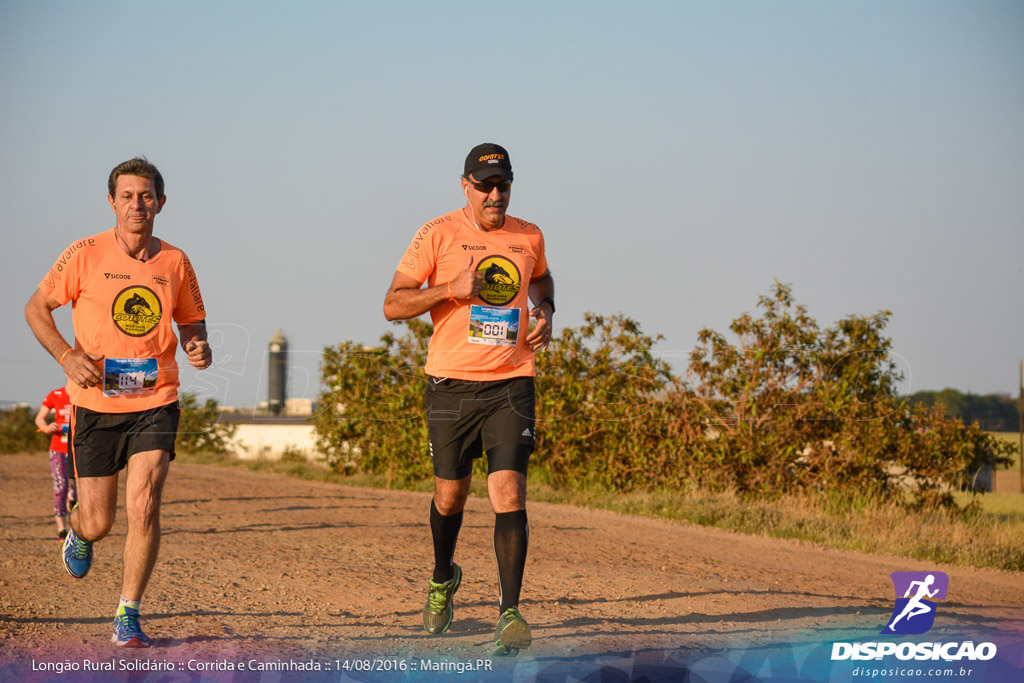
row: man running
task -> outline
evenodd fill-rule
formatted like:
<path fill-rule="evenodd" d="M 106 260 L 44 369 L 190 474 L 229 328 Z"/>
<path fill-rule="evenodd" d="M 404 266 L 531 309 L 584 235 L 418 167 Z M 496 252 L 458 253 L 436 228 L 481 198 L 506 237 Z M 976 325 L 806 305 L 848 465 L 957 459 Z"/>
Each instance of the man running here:
<path fill-rule="evenodd" d="M 535 441 L 534 396 L 534 352 L 544 350 L 552 335 L 554 284 L 547 265 L 543 236 L 537 226 L 506 214 L 513 178 L 508 152 L 498 144 L 484 143 L 472 149 L 465 161 L 461 184 L 466 200 L 465 206 L 425 224 L 417 232 L 397 269 L 383 305 L 387 320 L 410 319 L 429 311 L 435 327 L 428 350 L 426 398 L 429 444 L 435 478 L 435 490 L 429 515 L 434 548 L 434 566 L 423 616 L 424 629 L 433 635 L 447 632 L 453 619 L 453 597 L 462 581 L 462 571 L 453 559 L 470 485 L 473 460 L 486 452 L 488 464 L 488 493 L 495 516 L 494 549 L 499 575 L 499 616 L 492 653 L 496 655 L 514 655 L 532 643 L 531 632 L 518 607 L 527 550 L 529 530 L 525 505 L 527 466 Z M 531 316 L 537 319 L 536 329 L 528 330 Z"/>
<path fill-rule="evenodd" d="M 72 407 L 70 438 L 71 461 L 78 484 L 78 502 L 70 516 L 70 529 L 63 546 L 63 564 L 72 577 L 83 578 L 90 569 L 94 544 L 108 534 L 114 522 L 120 470 L 125 470 L 127 531 L 123 552 L 123 577 L 112 642 L 121 647 L 149 647 L 150 641 L 140 627 L 139 606 L 157 557 L 160 538 L 160 506 L 162 490 L 173 453 L 179 417 L 177 400 L 178 368 L 175 357 L 178 342 L 170 323 L 175 321 L 189 364 L 203 370 L 213 361 L 205 326 L 205 309 L 195 274 L 185 253 L 153 235 L 154 220 L 166 202 L 163 179 L 156 167 L 143 158 L 135 158 L 115 166 L 108 179 L 108 201 L 116 216 L 115 228 L 74 242 L 61 254 L 25 307 L 26 319 L 37 339 L 65 370 Z M 74 347 L 65 340 L 56 327 L 52 311 L 73 301 Z"/>

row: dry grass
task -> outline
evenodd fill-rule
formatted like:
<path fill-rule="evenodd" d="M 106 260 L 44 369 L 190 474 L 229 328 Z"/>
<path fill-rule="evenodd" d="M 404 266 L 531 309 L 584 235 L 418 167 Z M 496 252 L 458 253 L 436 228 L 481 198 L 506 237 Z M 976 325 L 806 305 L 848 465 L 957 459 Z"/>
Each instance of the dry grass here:
<path fill-rule="evenodd" d="M 772 501 L 749 500 L 732 493 L 654 491 L 646 493 L 590 492 L 577 491 L 569 494 L 544 490 L 530 493 L 532 498 L 590 506 L 632 514 L 672 518 L 699 524 L 730 529 L 749 534 L 808 540 L 831 547 L 862 552 L 892 554 L 966 566 L 992 567 L 1024 572 L 1024 546 L 1019 542 L 1024 535 L 1024 495 L 1002 502 L 1003 512 L 960 515 L 935 509 L 914 512 L 894 504 L 868 500 L 830 500 L 823 497 L 789 496 Z"/>
<path fill-rule="evenodd" d="M 957 514 L 937 509 L 912 511 L 889 502 L 848 496 L 789 496 L 770 501 L 745 499 L 733 492 L 718 493 L 696 490 L 685 492 L 662 490 L 632 493 L 598 490 L 557 491 L 541 481 L 540 473 L 530 472 L 529 499 L 598 508 L 630 514 L 674 519 L 751 534 L 807 540 L 831 547 L 862 552 L 891 554 L 965 566 L 993 567 L 1024 572 L 1024 494 L 988 494 L 977 497 L 978 511 L 971 514 Z M 307 462 L 304 458 L 288 457 L 278 461 L 265 460 L 243 461 L 226 456 L 178 454 L 183 462 L 236 466 L 345 485 L 387 488 L 386 477 L 378 475 L 341 475 L 320 464 Z M 485 477 L 474 476 L 472 495 L 486 496 Z M 427 480 L 416 485 L 415 490 L 431 491 L 433 481 Z M 962 493 L 957 500 L 963 505 L 971 499 Z"/>

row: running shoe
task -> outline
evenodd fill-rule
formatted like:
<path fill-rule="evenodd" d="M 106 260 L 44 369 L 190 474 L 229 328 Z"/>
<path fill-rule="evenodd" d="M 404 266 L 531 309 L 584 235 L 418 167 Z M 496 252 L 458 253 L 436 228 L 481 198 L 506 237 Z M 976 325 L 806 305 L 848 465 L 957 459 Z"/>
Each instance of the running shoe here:
<path fill-rule="evenodd" d="M 138 610 L 125 605 L 123 613 L 114 618 L 114 630 L 111 641 L 119 647 L 142 648 L 150 647 L 151 641 L 141 630 Z"/>
<path fill-rule="evenodd" d="M 69 574 L 76 578 L 82 578 L 87 574 L 91 566 L 93 557 L 92 543 L 81 539 L 70 529 L 64 540 L 62 557 L 64 565 Z"/>
<path fill-rule="evenodd" d="M 57 537 L 59 542 L 63 543 L 68 533 L 67 529 L 59 529 L 58 532 Z"/>
<path fill-rule="evenodd" d="M 458 565 L 453 563 L 453 576 L 449 581 L 442 583 L 437 583 L 431 578 L 429 582 L 428 598 L 423 613 L 423 627 L 429 633 L 436 635 L 442 634 L 448 630 L 452 622 L 453 616 L 453 597 L 460 585 L 462 576 L 462 570 Z"/>
<path fill-rule="evenodd" d="M 516 656 L 520 649 L 528 648 L 532 642 L 532 636 L 529 626 L 519 612 L 518 608 L 514 606 L 507 609 L 499 618 L 495 634 L 495 640 L 491 655 L 496 656 Z"/>

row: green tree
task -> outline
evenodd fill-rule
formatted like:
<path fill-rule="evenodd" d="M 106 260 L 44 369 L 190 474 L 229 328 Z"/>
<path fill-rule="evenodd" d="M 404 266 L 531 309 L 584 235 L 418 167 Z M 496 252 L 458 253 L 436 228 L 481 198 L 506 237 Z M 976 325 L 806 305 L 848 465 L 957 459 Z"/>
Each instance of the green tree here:
<path fill-rule="evenodd" d="M 230 450 L 230 442 L 237 430 L 237 425 L 221 421 L 217 402 L 210 397 L 203 404 L 199 404 L 195 393 L 183 392 L 179 398 L 180 416 L 176 444 L 176 448 L 183 451 L 196 453 L 200 452 L 224 454 Z"/>
<path fill-rule="evenodd" d="M 386 475 L 388 485 L 405 486 L 432 475 L 428 447 L 424 401 L 426 349 L 434 327 L 423 321 L 415 319 L 398 323 L 406 327 L 406 334 L 400 338 L 389 332 L 381 336 L 379 347 L 365 347 L 350 341 L 324 349 L 321 371 L 323 389 L 317 400 L 321 408 L 315 418 L 318 445 L 330 466 L 343 473 L 363 472 Z"/>
<path fill-rule="evenodd" d="M 678 483 L 681 461 L 700 432 L 695 422 L 687 416 L 682 386 L 667 363 L 652 350 L 659 338 L 645 335 L 637 322 L 620 314 L 608 316 L 586 313 L 581 328 L 565 328 L 552 340 L 547 351 L 537 355 L 537 398 L 538 436 L 533 460 L 557 487 L 591 483 L 608 489 L 631 490 Z"/>
<path fill-rule="evenodd" d="M 909 400 L 912 405 L 936 406 L 942 408 L 947 416 L 960 418 L 966 424 L 977 422 L 982 429 L 993 431 L 1017 431 L 1019 423 L 1017 402 L 1008 396 L 993 394 L 986 395 L 964 394 L 955 389 L 947 388 L 940 391 L 921 391 L 910 395 Z"/>
<path fill-rule="evenodd" d="M 589 486 L 612 490 L 641 490 L 655 487 L 731 489 L 753 497 L 772 497 L 789 491 L 820 492 L 849 497 L 869 494 L 902 502 L 952 504 L 951 490 L 968 486 L 979 468 L 1006 461 L 1012 447 L 933 409 L 912 408 L 896 392 L 901 377 L 884 330 L 890 315 L 850 316 L 824 329 L 794 300 L 790 286 L 777 283 L 770 294 L 759 298 L 760 315 L 742 314 L 729 327 L 735 342 L 712 330 L 701 330 L 684 382 L 653 349 L 659 338 L 643 334 L 639 324 L 625 316 L 586 314 L 582 327 L 564 328 L 537 359 L 537 443 L 530 469 L 554 486 L 564 488 Z M 405 335 L 385 334 L 377 347 L 368 348 L 349 342 L 325 348 L 321 368 L 323 384 L 316 424 L 319 446 L 335 470 L 384 474 L 390 486 L 406 486 L 431 477 L 423 394 L 426 378 L 423 372 L 432 327 L 423 321 L 404 321 Z"/>
<path fill-rule="evenodd" d="M 39 432 L 34 420 L 35 412 L 30 408 L 22 406 L 4 410 L 0 410 L 0 453 L 5 454 L 46 451 L 51 437 Z"/>
<path fill-rule="evenodd" d="M 760 297 L 761 318 L 743 314 L 729 327 L 739 341 L 731 344 L 723 334 L 703 329 L 689 364 L 699 416 L 716 434 L 693 457 L 718 464 L 725 476 L 710 481 L 766 496 L 796 490 L 832 490 L 869 493 L 902 500 L 905 491 L 916 504 L 951 503 L 950 490 L 960 488 L 981 467 L 1006 461 L 1006 445 L 959 421 L 947 419 L 935 411 L 910 409 L 896 391 L 902 377 L 891 355 L 892 340 L 883 334 L 890 313 L 883 311 L 871 316 L 849 316 L 823 331 L 801 305 L 795 305 L 790 285 L 776 283 L 770 296 Z"/>

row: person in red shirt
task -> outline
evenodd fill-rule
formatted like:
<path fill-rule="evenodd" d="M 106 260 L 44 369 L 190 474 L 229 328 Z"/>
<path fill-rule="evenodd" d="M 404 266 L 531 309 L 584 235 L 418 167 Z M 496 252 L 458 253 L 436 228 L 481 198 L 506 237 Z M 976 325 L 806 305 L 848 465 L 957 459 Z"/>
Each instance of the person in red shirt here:
<path fill-rule="evenodd" d="M 50 467 L 54 485 L 54 509 L 59 541 L 63 541 L 67 535 L 66 516 L 76 498 L 74 482 L 74 478 L 68 476 L 68 463 L 67 446 L 71 407 L 67 392 L 63 386 L 48 393 L 44 399 L 35 419 L 36 424 L 41 432 L 52 436 L 49 448 Z M 55 415 L 54 422 L 48 423 L 47 418 L 52 411 Z"/>
<path fill-rule="evenodd" d="M 83 578 L 92 566 L 93 544 L 109 534 L 115 516 L 120 470 L 125 470 L 125 506 L 128 525 L 124 546 L 121 596 L 114 622 L 113 643 L 123 647 L 150 647 L 151 641 L 140 628 L 139 605 L 155 563 L 160 540 L 160 501 L 174 447 L 180 413 L 177 402 L 178 370 L 175 354 L 180 342 L 171 325 L 176 322 L 181 346 L 192 366 L 203 370 L 213 362 L 205 325 L 206 311 L 192 265 L 183 251 L 153 235 L 154 220 L 166 203 L 163 177 L 146 158 L 135 158 L 115 166 L 108 178 L 108 202 L 116 217 L 115 228 L 74 242 L 60 255 L 25 307 L 25 317 L 37 339 L 65 370 L 71 404 L 70 457 L 77 481 L 78 503 L 72 511 L 62 557 L 66 571 L 76 578 Z M 74 346 L 68 343 L 56 328 L 52 310 L 73 303 Z"/>
<path fill-rule="evenodd" d="M 506 214 L 513 178 L 508 152 L 502 146 L 486 142 L 469 151 L 460 185 L 467 202 L 463 207 L 431 221 L 419 229 L 397 267 L 383 306 L 387 320 L 411 319 L 429 311 L 435 328 L 428 348 L 426 402 L 429 443 L 435 477 L 435 489 L 429 516 L 434 548 L 434 565 L 423 615 L 423 628 L 432 635 L 447 632 L 453 620 L 453 597 L 461 582 L 462 570 L 453 560 L 470 484 L 473 461 L 486 453 L 488 465 L 488 494 L 495 514 L 494 547 L 499 577 L 499 615 L 492 654 L 513 656 L 533 642 L 529 627 L 518 608 L 527 551 L 529 531 L 525 502 L 527 465 L 535 442 L 534 353 L 545 349 L 551 337 L 554 308 L 554 282 L 548 269 L 543 235 L 536 225 Z M 528 330 L 531 317 L 537 320 L 536 329 Z"/>

